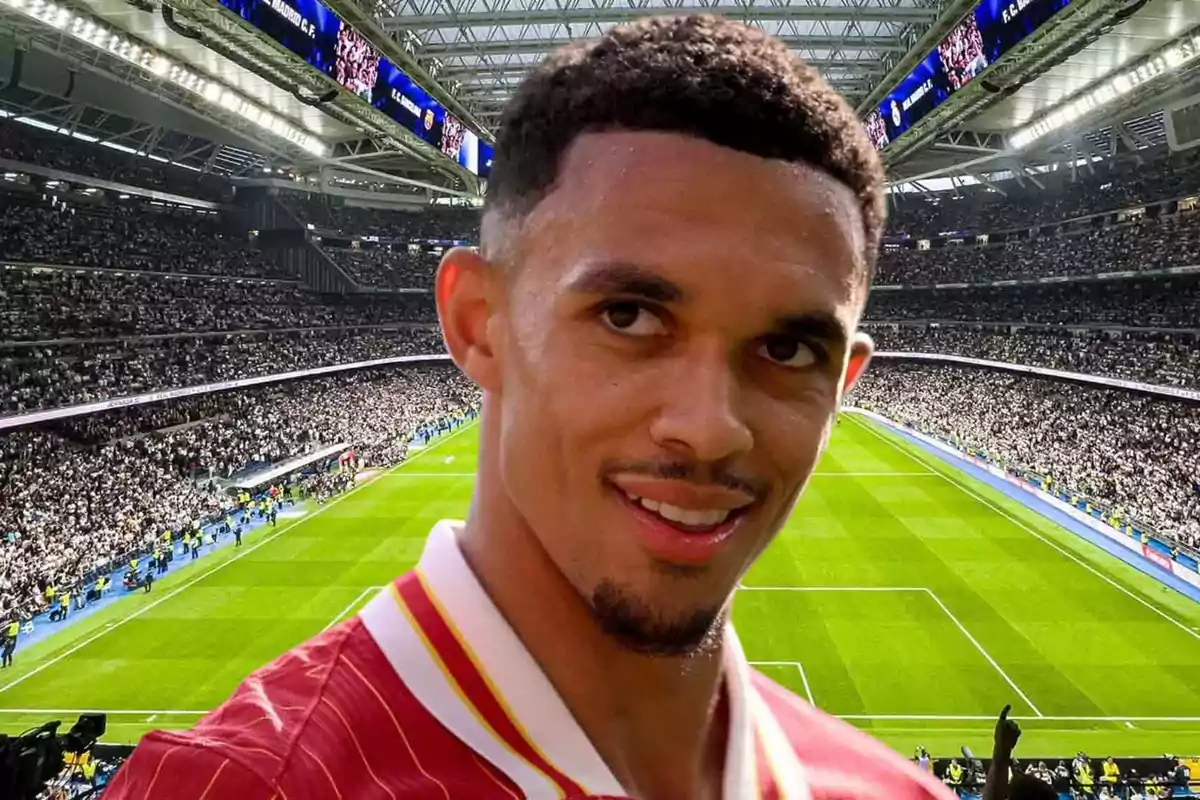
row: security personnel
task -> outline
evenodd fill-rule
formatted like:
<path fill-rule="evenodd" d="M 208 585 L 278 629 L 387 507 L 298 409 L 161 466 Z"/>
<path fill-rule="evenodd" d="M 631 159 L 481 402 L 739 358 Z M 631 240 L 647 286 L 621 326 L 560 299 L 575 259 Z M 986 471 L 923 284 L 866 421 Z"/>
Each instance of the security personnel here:
<path fill-rule="evenodd" d="M 946 770 L 945 781 L 955 792 L 955 793 L 961 797 L 965 774 L 964 768 L 958 763 L 956 759 L 952 759 Z"/>
<path fill-rule="evenodd" d="M 1080 791 L 1084 797 L 1091 797 L 1095 794 L 1094 787 L 1094 778 L 1092 768 L 1090 763 L 1085 757 L 1076 759 L 1075 766 L 1075 781 Z"/>
<path fill-rule="evenodd" d="M 1120 769 L 1111 756 L 1104 761 L 1102 767 L 1103 771 L 1101 782 L 1106 785 L 1112 790 L 1120 780 Z"/>
<path fill-rule="evenodd" d="M 15 649 L 20 631 L 20 624 L 18 620 L 14 618 L 8 624 L 4 626 L 4 635 L 2 647 L 2 658 L 0 658 L 0 668 L 6 668 L 13 665 L 13 653 Z"/>

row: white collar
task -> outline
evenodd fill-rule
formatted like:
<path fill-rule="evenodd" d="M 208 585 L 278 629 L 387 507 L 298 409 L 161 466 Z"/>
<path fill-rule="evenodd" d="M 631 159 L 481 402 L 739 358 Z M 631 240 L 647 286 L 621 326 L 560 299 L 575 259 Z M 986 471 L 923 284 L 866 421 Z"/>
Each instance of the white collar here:
<path fill-rule="evenodd" d="M 368 631 L 415 697 L 440 723 L 509 777 L 528 798 L 559 798 L 581 788 L 588 795 L 622 796 L 626 793 L 607 767 L 550 682 L 484 590 L 460 551 L 456 537 L 462 523 L 441 521 L 432 530 L 416 570 L 401 577 L 366 606 L 360 615 Z M 751 683 L 751 671 L 731 625 L 726 630 L 724 650 L 730 719 L 724 793 L 725 800 L 757 799 L 760 745 L 780 787 L 780 798 L 807 800 L 809 793 L 795 754 Z"/>

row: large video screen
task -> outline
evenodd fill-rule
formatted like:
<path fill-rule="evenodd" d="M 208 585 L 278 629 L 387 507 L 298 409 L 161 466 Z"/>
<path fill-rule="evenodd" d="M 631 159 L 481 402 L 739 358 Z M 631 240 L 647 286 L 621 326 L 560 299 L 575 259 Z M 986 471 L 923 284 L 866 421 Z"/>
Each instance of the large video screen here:
<path fill-rule="evenodd" d="M 401 69 L 386 58 L 362 35 L 319 0 L 219 0 L 223 5 L 353 93 L 405 127 L 427 143 L 480 177 L 487 177 L 490 171 L 492 149 L 455 116 L 447 111 Z"/>
<path fill-rule="evenodd" d="M 379 60 L 377 80 L 372 95 L 372 105 L 434 147 L 442 150 L 442 133 L 445 111 L 429 94 L 411 80 L 405 72 L 385 57 Z"/>
<path fill-rule="evenodd" d="M 862 121 L 875 148 L 882 148 L 901 135 L 983 71 L 1069 4 L 1072 0 L 982 0 L 896 88 Z"/>
<path fill-rule="evenodd" d="M 330 8 L 317 0 L 220 0 L 223 5 L 325 74 L 332 75 L 342 21 Z"/>

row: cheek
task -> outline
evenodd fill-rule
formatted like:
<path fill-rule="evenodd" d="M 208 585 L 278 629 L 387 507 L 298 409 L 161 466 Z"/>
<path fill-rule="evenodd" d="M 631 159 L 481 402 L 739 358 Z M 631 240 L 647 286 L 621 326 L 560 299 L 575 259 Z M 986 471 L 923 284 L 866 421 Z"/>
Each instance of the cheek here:
<path fill-rule="evenodd" d="M 771 421 L 761 428 L 761 435 L 755 439 L 784 481 L 784 494 L 797 493 L 810 474 L 826 445 L 832 428 L 832 414 L 836 404 L 823 392 L 814 392 L 804 397 L 783 402 L 772 400 L 764 418 Z"/>

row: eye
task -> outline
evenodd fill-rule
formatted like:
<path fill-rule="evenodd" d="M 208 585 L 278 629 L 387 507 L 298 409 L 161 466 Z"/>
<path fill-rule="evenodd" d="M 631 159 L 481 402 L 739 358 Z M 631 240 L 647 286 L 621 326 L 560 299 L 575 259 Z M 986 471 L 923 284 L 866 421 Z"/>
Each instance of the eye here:
<path fill-rule="evenodd" d="M 799 369 L 811 366 L 817 362 L 818 354 L 814 349 L 797 339 L 779 336 L 775 336 L 767 339 L 759 348 L 759 355 L 781 366 L 792 369 Z"/>
<path fill-rule="evenodd" d="M 661 319 L 650 310 L 632 301 L 618 301 L 605 306 L 601 312 L 605 325 L 614 331 L 630 336 L 645 337 L 662 335 L 667 331 Z"/>

